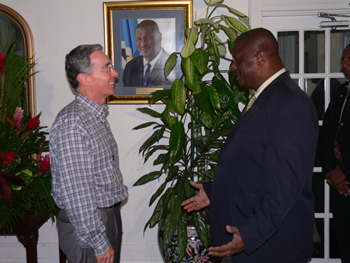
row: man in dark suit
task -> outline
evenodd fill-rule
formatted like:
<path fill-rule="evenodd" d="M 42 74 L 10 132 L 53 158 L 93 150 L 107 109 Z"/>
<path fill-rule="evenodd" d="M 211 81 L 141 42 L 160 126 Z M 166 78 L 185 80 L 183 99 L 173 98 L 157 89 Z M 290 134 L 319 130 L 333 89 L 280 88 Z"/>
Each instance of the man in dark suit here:
<path fill-rule="evenodd" d="M 170 87 L 175 79 L 175 71 L 171 72 L 167 79 L 164 77 L 164 65 L 169 56 L 170 55 L 161 48 L 162 35 L 157 24 L 152 20 L 144 20 L 136 27 L 135 34 L 137 46 L 139 51 L 142 56 L 136 57 L 127 63 L 123 75 L 123 81 L 124 87 Z"/>
<path fill-rule="evenodd" d="M 210 205 L 210 225 L 214 247 L 209 247 L 209 255 L 216 256 L 233 255 L 233 262 L 268 263 L 305 263 L 312 254 L 313 229 L 314 225 L 314 201 L 311 185 L 317 140 L 318 124 L 316 111 L 310 99 L 296 84 L 285 69 L 278 54 L 278 44 L 271 32 L 262 28 L 257 28 L 240 35 L 235 41 L 232 54 L 234 59 L 231 68 L 236 74 L 237 80 L 241 87 L 252 89 L 256 91 L 250 100 L 254 104 L 245 107 L 242 115 L 232 129 L 221 152 L 214 180 L 203 184 L 191 182 L 192 186 L 199 189 L 198 194 L 183 202 L 183 206 L 188 212 L 201 209 Z"/>
<path fill-rule="evenodd" d="M 319 144 L 319 154 L 324 174 L 327 181 L 331 188 L 331 210 L 333 214 L 333 221 L 335 228 L 337 246 L 343 263 L 350 263 L 350 190 L 349 186 L 350 178 L 350 109 L 349 80 L 339 87 L 332 98 L 328 108 L 324 116 L 323 125 L 320 131 Z M 343 50 L 342 61 L 342 72 L 347 79 L 350 79 L 350 44 Z"/>

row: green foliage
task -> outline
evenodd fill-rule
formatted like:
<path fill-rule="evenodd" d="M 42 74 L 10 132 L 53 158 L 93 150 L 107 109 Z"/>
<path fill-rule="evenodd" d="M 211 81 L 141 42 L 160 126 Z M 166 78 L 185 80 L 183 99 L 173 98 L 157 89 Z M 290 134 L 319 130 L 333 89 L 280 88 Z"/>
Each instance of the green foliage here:
<path fill-rule="evenodd" d="M 210 233 L 207 222 L 209 212 L 208 208 L 188 214 L 181 208 L 181 202 L 196 194 L 196 190 L 190 186 L 189 180 L 197 180 L 201 182 L 212 180 L 217 166 L 218 156 L 226 138 L 240 114 L 238 107 L 239 102 L 247 103 L 248 97 L 248 91 L 239 89 L 234 75 L 226 69 L 219 69 L 222 60 L 231 61 L 227 48 L 230 48 L 238 35 L 250 29 L 248 17 L 238 11 L 223 4 L 223 0 L 204 0 L 207 4 L 207 16 L 194 22 L 194 28 L 187 28 L 185 32 L 187 40 L 180 53 L 174 52 L 167 61 L 164 70 L 166 77 L 176 65 L 178 58 L 181 62 L 182 77 L 174 81 L 171 90 L 155 91 L 148 103 L 164 102 L 165 106 L 163 111 L 159 113 L 146 107 L 137 110 L 156 119 L 140 125 L 133 129 L 153 128 L 154 132 L 141 146 L 139 151 L 147 162 L 151 156 L 156 157 L 152 164 L 159 169 L 143 176 L 133 185 L 138 186 L 143 185 L 155 180 L 161 181 L 160 186 L 152 196 L 149 205 L 158 200 L 153 213 L 145 226 L 152 228 L 157 225 L 164 229 L 164 249 L 166 249 L 175 231 L 177 231 L 180 245 L 179 252 L 179 259 L 185 255 L 185 248 L 187 243 L 186 220 L 191 219 L 195 226 L 198 234 L 207 248 L 211 242 Z M 213 16 L 215 10 L 220 8 L 227 12 L 235 17 L 225 15 Z M 222 42 L 221 37 L 226 38 Z"/>
<path fill-rule="evenodd" d="M 26 83 L 33 74 L 30 73 L 35 64 L 32 58 L 27 58 L 13 53 L 15 42 L 13 42 L 8 49 L 6 53 L 0 53 L 0 231 L 11 232 L 19 221 L 24 218 L 25 211 L 30 211 L 35 216 L 44 211 L 46 215 L 52 217 L 57 214 L 57 209 L 53 200 L 50 194 L 51 188 L 51 175 L 49 163 L 49 156 L 42 157 L 42 152 L 48 152 L 48 142 L 46 139 L 47 133 L 44 127 L 40 126 L 40 114 L 34 117 L 25 112 L 26 92 Z"/>
<path fill-rule="evenodd" d="M 34 59 L 18 55 L 13 52 L 16 43 L 14 40 L 9 47 L 6 53 L 6 58 L 3 65 L 3 76 L 0 76 L 0 109 L 7 115 L 13 114 L 11 110 L 17 107 L 21 107 L 26 110 L 26 91 L 25 86 L 28 80 L 34 73 L 30 74 L 31 70 L 34 67 L 35 63 Z"/>

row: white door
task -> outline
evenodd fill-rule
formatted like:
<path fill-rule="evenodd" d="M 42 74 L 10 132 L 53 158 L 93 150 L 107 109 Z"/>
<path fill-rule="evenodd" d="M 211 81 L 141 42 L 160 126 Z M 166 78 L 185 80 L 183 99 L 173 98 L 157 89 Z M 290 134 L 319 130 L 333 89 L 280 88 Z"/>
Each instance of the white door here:
<path fill-rule="evenodd" d="M 266 11 L 266 15 L 262 17 L 262 26 L 272 31 L 278 40 L 280 49 L 280 54 L 286 68 L 291 74 L 291 76 L 310 97 L 314 103 L 318 112 L 319 118 L 319 125 L 322 125 L 322 121 L 323 115 L 329 103 L 331 95 L 338 86 L 345 81 L 344 77 L 340 70 L 340 57 L 345 46 L 350 43 L 350 31 L 349 27 L 335 30 L 331 28 L 319 28 L 320 21 L 330 21 L 330 19 L 317 17 L 316 12 L 312 15 L 304 14 L 300 12 L 273 12 L 273 16 Z M 311 262 L 340 262 L 336 246 L 332 221 L 332 217 L 329 199 L 329 187 L 326 183 L 322 175 L 322 171 L 318 160 L 316 160 L 314 169 L 313 186 L 316 202 L 314 246 L 314 254 Z M 350 18 L 336 17 L 339 20 L 350 20 Z"/>

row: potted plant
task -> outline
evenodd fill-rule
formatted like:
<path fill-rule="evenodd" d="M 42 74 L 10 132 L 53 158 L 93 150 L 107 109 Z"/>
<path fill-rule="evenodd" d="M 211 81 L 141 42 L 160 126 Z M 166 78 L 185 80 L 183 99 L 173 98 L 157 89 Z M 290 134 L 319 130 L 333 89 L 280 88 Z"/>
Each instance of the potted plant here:
<path fill-rule="evenodd" d="M 49 155 L 44 156 L 41 154 L 48 151 L 48 142 L 46 139 L 47 132 L 43 130 L 45 127 L 40 126 L 40 114 L 33 117 L 25 111 L 26 105 L 25 89 L 27 80 L 36 73 L 30 73 L 35 64 L 32 58 L 27 58 L 14 53 L 15 42 L 13 42 L 8 49 L 6 53 L 0 53 L 0 232 L 10 234 L 24 218 L 26 212 L 31 213 L 34 217 L 44 213 L 47 218 L 56 214 L 57 210 L 53 200 L 50 194 L 51 186 L 51 177 L 49 159 Z"/>
<path fill-rule="evenodd" d="M 154 133 L 141 145 L 139 152 L 143 155 L 145 163 L 151 156 L 155 158 L 153 165 L 159 169 L 142 176 L 133 186 L 139 186 L 155 180 L 161 181 L 161 185 L 152 196 L 149 203 L 149 207 L 158 199 L 153 214 L 144 227 L 152 228 L 157 225 L 163 229 L 163 250 L 170 248 L 174 232 L 177 236 L 178 250 L 177 263 L 186 255 L 187 235 L 186 225 L 189 218 L 193 223 L 199 236 L 205 247 L 209 246 L 211 241 L 209 227 L 206 220 L 209 215 L 209 208 L 188 214 L 181 207 L 181 202 L 194 195 L 196 191 L 189 185 L 189 180 L 197 180 L 201 182 L 212 180 L 215 173 L 218 157 L 227 135 L 240 115 L 239 102 L 247 103 L 248 93 L 238 87 L 234 75 L 227 69 L 219 69 L 222 61 L 232 62 L 226 48 L 231 46 L 238 35 L 250 29 L 248 17 L 240 12 L 224 4 L 224 0 L 205 0 L 207 7 L 206 17 L 194 21 L 194 27 L 186 29 L 185 34 L 187 39 L 181 52 L 171 54 L 165 65 L 165 76 L 169 74 L 179 60 L 181 64 L 182 77 L 173 82 L 171 89 L 154 92 L 149 101 L 150 105 L 161 101 L 165 106 L 163 112 L 158 112 L 148 107 L 139 108 L 138 111 L 151 116 L 155 120 L 138 125 L 135 130 L 153 127 Z M 214 15 L 220 9 L 229 14 Z M 221 41 L 221 36 L 228 41 Z"/>

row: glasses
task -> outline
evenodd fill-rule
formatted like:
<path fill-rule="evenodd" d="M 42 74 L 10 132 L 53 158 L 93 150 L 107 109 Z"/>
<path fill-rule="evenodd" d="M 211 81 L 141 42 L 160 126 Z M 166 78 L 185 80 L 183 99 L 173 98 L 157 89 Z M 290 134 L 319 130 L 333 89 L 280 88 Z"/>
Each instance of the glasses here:
<path fill-rule="evenodd" d="M 114 69 L 114 64 L 108 64 L 106 68 L 100 70 L 102 71 L 106 71 L 110 74 L 112 69 Z"/>

